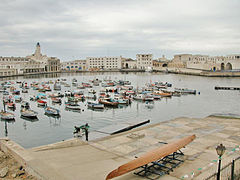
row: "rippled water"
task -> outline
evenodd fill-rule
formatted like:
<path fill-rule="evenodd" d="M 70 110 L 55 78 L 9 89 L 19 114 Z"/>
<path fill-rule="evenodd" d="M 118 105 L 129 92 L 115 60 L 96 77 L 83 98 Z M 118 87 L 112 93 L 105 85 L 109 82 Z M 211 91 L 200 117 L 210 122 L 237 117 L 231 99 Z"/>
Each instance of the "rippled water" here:
<path fill-rule="evenodd" d="M 214 90 L 214 86 L 240 86 L 240 78 L 214 78 L 195 76 L 190 76 L 173 74 L 151 73 L 110 73 L 85 73 L 53 75 L 44 75 L 25 77 L 20 77 L 12 78 L 12 80 L 18 80 L 30 83 L 34 81 L 40 82 L 65 78 L 70 85 L 71 81 L 75 77 L 79 82 L 87 82 L 91 79 L 98 78 L 98 79 L 127 80 L 131 81 L 135 87 L 141 87 L 146 83 L 158 81 L 169 82 L 173 84 L 173 87 L 196 89 L 201 94 L 193 95 L 185 95 L 180 97 L 164 98 L 160 100 L 154 101 L 152 109 L 147 108 L 144 102 L 133 101 L 132 105 L 122 107 L 115 109 L 107 109 L 102 112 L 100 111 L 94 111 L 87 109 L 86 102 L 87 101 L 79 103 L 84 110 L 80 112 L 65 111 L 64 104 L 60 105 L 52 105 L 50 100 L 47 100 L 49 104 L 56 107 L 61 110 L 61 117 L 58 119 L 44 115 L 44 110 L 37 106 L 36 102 L 31 102 L 31 108 L 39 113 L 39 120 L 34 122 L 28 121 L 20 118 L 20 104 L 17 104 L 17 108 L 15 112 L 16 118 L 15 122 L 11 123 L 12 122 L 7 123 L 3 121 L 0 122 L 0 136 L 2 137 L 7 136 L 21 145 L 26 148 L 34 147 L 72 138 L 73 127 L 76 125 L 81 125 L 87 122 L 91 126 L 90 131 L 97 130 L 106 126 L 124 122 L 136 122 L 150 119 L 151 123 L 155 123 L 169 120 L 180 116 L 193 117 L 204 117 L 214 113 L 230 113 L 239 114 L 240 104 L 240 91 L 218 91 Z M 39 93 L 31 89 L 30 89 L 28 94 L 21 94 L 22 98 L 30 102 L 28 96 Z M 62 86 L 62 92 L 63 92 L 69 89 Z M 1 102 L 0 104 L 0 108 L 3 109 Z M 0 96 L 2 100 L 2 93 Z M 2 79 L 4 82 L 6 79 Z"/>

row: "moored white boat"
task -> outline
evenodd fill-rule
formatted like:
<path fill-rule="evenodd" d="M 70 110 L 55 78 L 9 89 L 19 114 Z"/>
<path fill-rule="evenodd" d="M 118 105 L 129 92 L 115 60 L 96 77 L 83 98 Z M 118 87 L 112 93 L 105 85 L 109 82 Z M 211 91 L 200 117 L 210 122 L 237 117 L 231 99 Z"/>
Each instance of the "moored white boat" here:
<path fill-rule="evenodd" d="M 56 116 L 59 116 L 60 114 L 60 110 L 57 109 L 49 106 L 48 106 L 44 108 L 45 112 L 45 114 Z"/>
<path fill-rule="evenodd" d="M 72 103 L 68 104 L 65 104 L 65 106 L 67 109 L 76 110 L 81 110 L 80 105 L 76 103 Z"/>
<path fill-rule="evenodd" d="M 104 109 L 104 104 L 96 103 L 92 102 L 88 102 L 88 107 L 94 109 Z"/>
<path fill-rule="evenodd" d="M 15 119 L 15 115 L 13 113 L 5 111 L 1 111 L 0 114 L 1 119 L 4 120 L 14 120 Z"/>
<path fill-rule="evenodd" d="M 37 118 L 38 113 L 37 112 L 30 109 L 23 108 L 20 110 L 21 116 L 29 118 Z"/>

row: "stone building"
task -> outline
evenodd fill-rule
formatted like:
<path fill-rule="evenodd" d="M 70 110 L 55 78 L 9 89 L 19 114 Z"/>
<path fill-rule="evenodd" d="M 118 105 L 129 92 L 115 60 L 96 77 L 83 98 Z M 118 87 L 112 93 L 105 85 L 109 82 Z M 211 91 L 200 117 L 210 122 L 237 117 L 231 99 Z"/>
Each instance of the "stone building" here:
<path fill-rule="evenodd" d="M 192 55 L 186 63 L 186 67 L 188 68 L 195 69 L 203 70 L 218 71 L 225 71 L 240 70 L 240 55 L 238 54 L 235 55 L 219 56 L 195 55 Z"/>
<path fill-rule="evenodd" d="M 61 68 L 62 70 L 71 71 L 85 71 L 87 68 L 86 64 L 86 60 L 73 60 L 75 61 L 71 61 L 63 62 L 61 64 Z"/>
<path fill-rule="evenodd" d="M 137 68 L 143 70 L 145 70 L 152 69 L 152 65 L 153 55 L 151 54 L 137 54 L 136 56 L 137 64 Z"/>
<path fill-rule="evenodd" d="M 47 57 L 46 55 L 42 55 L 41 53 L 41 49 L 39 41 L 36 46 L 36 48 L 35 53 L 29 56 L 26 57 L 35 61 L 41 63 L 45 65 L 44 70 L 46 72 L 60 72 L 61 68 L 60 60 L 58 58 L 54 57 Z"/>
<path fill-rule="evenodd" d="M 117 70 L 121 69 L 122 63 L 122 59 L 124 59 L 120 56 L 118 57 L 87 57 L 86 60 L 86 65 L 88 69 L 88 70 L 92 71 L 97 70 Z"/>
<path fill-rule="evenodd" d="M 3 73 L 0 73 L 1 74 L 7 74 L 12 76 L 15 75 L 22 75 L 26 73 L 33 73 L 40 72 L 44 72 L 44 67 L 45 67 L 43 63 L 35 61 L 25 57 L 0 57 L 0 61 L 1 67 L 5 67 L 6 68 L 1 68 Z M 9 70 L 9 69 L 11 69 L 11 74 Z M 3 72 L 6 71 L 6 73 Z"/>
<path fill-rule="evenodd" d="M 137 69 L 137 61 L 130 58 L 128 59 L 123 59 L 122 64 L 122 69 Z"/>

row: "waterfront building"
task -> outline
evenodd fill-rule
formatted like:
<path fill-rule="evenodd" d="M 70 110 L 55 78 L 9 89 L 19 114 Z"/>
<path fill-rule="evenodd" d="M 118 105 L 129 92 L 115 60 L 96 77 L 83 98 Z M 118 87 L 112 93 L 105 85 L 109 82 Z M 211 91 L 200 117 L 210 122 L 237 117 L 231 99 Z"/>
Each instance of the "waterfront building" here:
<path fill-rule="evenodd" d="M 86 64 L 86 60 L 75 60 L 73 61 L 62 62 L 61 65 L 61 69 L 67 71 L 85 71 L 87 68 Z"/>
<path fill-rule="evenodd" d="M 121 69 L 122 63 L 122 56 L 118 56 L 120 57 L 87 57 L 86 60 L 86 65 L 88 69 L 88 70 L 92 71 L 97 70 L 117 70 Z"/>
<path fill-rule="evenodd" d="M 143 70 L 153 69 L 152 68 L 152 61 L 153 55 L 151 54 L 137 54 L 136 56 L 137 64 L 137 68 Z"/>
<path fill-rule="evenodd" d="M 130 58 L 126 59 L 123 59 L 122 64 L 122 69 L 137 69 L 137 61 Z"/>
<path fill-rule="evenodd" d="M 29 56 L 26 57 L 37 62 L 44 64 L 45 68 L 44 66 L 44 72 L 60 72 L 61 68 L 60 60 L 56 57 L 47 57 L 46 55 L 42 55 L 41 53 L 41 49 L 39 41 L 36 46 L 36 48 L 35 53 Z"/>
<path fill-rule="evenodd" d="M 9 76 L 18 75 L 22 75 L 26 73 L 44 72 L 44 65 L 43 63 L 32 60 L 26 57 L 0 57 L 1 71 L 0 76 L 8 75 Z"/>
<path fill-rule="evenodd" d="M 195 55 L 192 55 L 186 63 L 186 66 L 187 68 L 212 71 L 225 71 L 236 70 L 240 70 L 240 55 L 238 54 L 235 55 L 219 56 Z"/>
<path fill-rule="evenodd" d="M 58 58 L 54 57 L 47 57 L 46 55 L 42 55 L 41 53 L 41 49 L 39 41 L 36 46 L 36 48 L 35 53 L 29 56 L 26 57 L 33 60 L 35 60 L 37 62 L 43 63 L 45 65 L 44 70 L 46 72 L 60 72 L 61 67 L 60 62 L 60 60 Z"/>
<path fill-rule="evenodd" d="M 54 57 L 47 57 L 46 55 L 42 55 L 41 52 L 40 44 L 38 42 L 37 44 L 35 52 L 35 53 L 29 56 L 23 57 L 0 57 L 0 76 L 12 76 L 16 75 L 33 74 L 38 73 L 55 72 L 59 72 L 60 70 L 60 61 L 58 58 Z"/>
<path fill-rule="evenodd" d="M 162 57 L 158 58 L 155 60 L 153 60 L 153 70 L 162 70 L 167 68 L 168 66 L 169 68 L 169 63 L 171 63 L 170 59 L 169 61 L 164 55 Z"/>

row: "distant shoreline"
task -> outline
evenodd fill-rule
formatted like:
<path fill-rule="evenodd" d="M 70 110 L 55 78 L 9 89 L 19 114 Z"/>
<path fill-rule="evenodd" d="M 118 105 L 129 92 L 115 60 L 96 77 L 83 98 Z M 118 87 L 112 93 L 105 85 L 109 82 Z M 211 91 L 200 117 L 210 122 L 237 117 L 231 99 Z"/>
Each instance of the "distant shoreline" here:
<path fill-rule="evenodd" d="M 213 77 L 240 77 L 240 71 L 231 71 L 225 72 L 217 71 L 219 72 L 207 71 L 199 70 L 183 68 L 168 68 L 164 69 L 160 69 L 151 71 L 153 72 L 149 72 L 147 73 L 158 72 L 173 74 L 177 74 L 190 75 L 196 76 Z M 59 72 L 50 72 L 34 73 L 22 74 L 7 76 L 0 76 L 0 80 L 1 78 L 16 77 L 34 75 L 54 74 L 71 73 L 90 73 L 109 72 L 145 72 L 144 70 L 134 69 L 122 69 L 120 70 L 107 70 L 89 71 L 77 71 L 79 70 L 73 71 L 69 71 L 63 70 Z"/>

